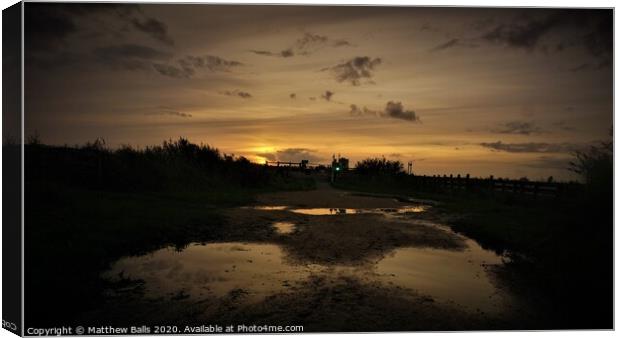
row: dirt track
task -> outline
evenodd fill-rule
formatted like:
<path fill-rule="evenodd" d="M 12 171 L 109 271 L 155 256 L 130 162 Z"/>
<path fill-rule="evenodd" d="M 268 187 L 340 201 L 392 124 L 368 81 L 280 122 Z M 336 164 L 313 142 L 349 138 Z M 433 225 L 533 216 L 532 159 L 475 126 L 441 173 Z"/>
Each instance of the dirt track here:
<path fill-rule="evenodd" d="M 249 323 L 275 325 L 305 325 L 307 331 L 450 330 L 511 327 L 513 319 L 510 308 L 502 308 L 495 313 L 488 313 L 463 302 L 479 293 L 479 298 L 494 297 L 493 302 L 500 304 L 504 299 L 503 291 L 495 288 L 484 267 L 486 257 L 499 262 L 468 239 L 430 221 L 429 212 L 394 212 L 412 204 L 391 198 L 363 196 L 331 188 L 327 183 L 320 183 L 315 191 L 273 193 L 260 196 L 255 206 L 228 209 L 223 211 L 228 221 L 229 235 L 222 241 L 244 259 L 207 271 L 202 268 L 215 263 L 208 253 L 191 259 L 205 260 L 192 269 L 183 261 L 176 263 L 176 270 L 167 271 L 164 263 L 152 260 L 138 261 L 133 266 L 157 265 L 164 279 L 157 282 L 176 291 L 167 295 L 154 297 L 147 277 L 131 297 L 117 297 L 113 303 L 116 308 L 135 309 L 123 320 L 145 315 L 135 308 L 145 310 L 153 318 L 166 322 L 181 320 L 186 323 Z M 199 273 L 228 287 L 226 293 L 191 295 L 183 285 L 196 286 L 192 279 Z M 317 215 L 301 213 L 315 208 L 343 209 L 384 210 L 388 211 Z M 291 231 L 281 234 L 273 224 L 284 221 L 293 226 Z M 180 282 L 166 281 L 173 273 L 185 276 Z M 124 271 L 132 279 L 143 279 L 139 272 Z M 275 256 L 260 264 L 264 250 Z M 386 263 L 391 260 L 399 263 L 394 267 Z M 205 247 L 195 246 L 191 250 L 201 250 Z M 432 293 L 437 290 L 438 298 L 424 291 Z M 460 302 L 449 298 L 455 294 Z M 231 270 L 238 280 L 231 279 Z M 395 255 L 400 249 L 413 250 L 405 251 Z M 208 282 L 205 287 L 216 286 Z"/>

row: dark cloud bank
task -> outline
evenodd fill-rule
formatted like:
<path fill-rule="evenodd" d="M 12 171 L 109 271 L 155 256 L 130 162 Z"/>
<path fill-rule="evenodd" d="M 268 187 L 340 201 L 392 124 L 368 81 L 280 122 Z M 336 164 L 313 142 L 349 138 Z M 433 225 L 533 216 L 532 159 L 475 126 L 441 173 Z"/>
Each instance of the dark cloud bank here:
<path fill-rule="evenodd" d="M 612 10 L 596 9 L 544 9 L 537 11 L 519 11 L 512 20 L 505 19 L 493 25 L 491 19 L 483 25 L 479 25 L 478 29 L 483 30 L 482 34 L 468 39 L 458 38 L 453 38 L 434 47 L 430 51 L 438 51 L 458 47 L 477 47 L 483 43 L 530 51 L 540 51 L 546 53 L 561 52 L 568 48 L 583 48 L 591 57 L 590 61 L 578 65 L 571 70 L 576 71 L 601 68 L 610 66 L 613 54 L 613 14 Z M 530 13 L 543 13 L 535 18 Z"/>

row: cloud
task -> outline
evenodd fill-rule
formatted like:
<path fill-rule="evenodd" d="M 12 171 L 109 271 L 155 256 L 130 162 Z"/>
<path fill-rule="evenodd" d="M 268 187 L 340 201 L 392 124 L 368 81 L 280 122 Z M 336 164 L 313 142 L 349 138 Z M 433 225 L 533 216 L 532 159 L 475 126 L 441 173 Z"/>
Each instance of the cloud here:
<path fill-rule="evenodd" d="M 229 96 L 233 96 L 238 97 L 245 99 L 251 98 L 252 96 L 251 94 L 247 92 L 241 91 L 234 89 L 236 90 L 230 91 L 225 91 L 221 92 L 221 94 Z"/>
<path fill-rule="evenodd" d="M 309 149 L 305 148 L 288 148 L 269 153 L 258 153 L 255 155 L 265 158 L 270 161 L 293 162 L 300 162 L 303 160 L 307 160 L 312 163 L 316 163 L 325 159 L 320 156 L 316 154 L 316 150 Z"/>
<path fill-rule="evenodd" d="M 595 69 L 610 66 L 613 52 L 613 12 L 609 10 L 581 10 L 567 9 L 549 11 L 548 15 L 539 18 L 521 17 L 509 23 L 503 22 L 495 26 L 482 35 L 482 40 L 495 44 L 531 51 L 537 49 L 546 52 L 550 51 L 561 52 L 570 47 L 581 47 L 595 59 Z M 560 39 L 552 44 L 551 50 L 548 42 L 542 43 L 544 37 L 551 36 L 550 32 L 558 32 L 562 33 L 551 38 Z M 585 66 L 578 70 L 586 70 Z"/>
<path fill-rule="evenodd" d="M 230 70 L 235 67 L 244 65 L 240 62 L 231 60 L 227 60 L 217 56 L 209 55 L 203 56 L 187 56 L 184 58 L 179 60 L 180 63 L 190 66 L 196 69 L 205 68 L 213 72 L 220 71 L 226 72 Z"/>
<path fill-rule="evenodd" d="M 76 38 L 92 38 L 106 36 L 117 41 L 127 41 L 126 36 L 133 31 L 154 35 L 160 41 L 165 41 L 168 45 L 172 44 L 172 40 L 168 34 L 164 23 L 153 18 L 146 16 L 139 5 L 135 4 L 93 3 L 26 3 L 24 14 L 24 38 L 26 54 L 26 63 L 45 69 L 50 69 L 64 66 L 86 64 L 92 61 L 87 54 L 74 47 L 78 42 Z M 141 61 L 140 57 L 123 58 L 119 55 L 113 58 L 109 55 L 100 55 L 107 52 L 105 46 L 95 50 L 95 54 L 99 53 L 96 60 L 107 64 L 116 69 L 126 69 L 131 70 L 152 68 L 150 63 Z"/>
<path fill-rule="evenodd" d="M 324 94 L 321 95 L 321 98 L 325 99 L 326 101 L 330 101 L 332 97 L 335 93 L 331 91 L 327 90 L 326 90 Z"/>
<path fill-rule="evenodd" d="M 474 48 L 478 47 L 478 45 L 473 43 L 467 42 L 461 41 L 463 40 L 456 38 L 454 38 L 444 43 L 438 45 L 429 50 L 432 52 L 436 52 L 447 49 L 457 47 L 463 47 Z"/>
<path fill-rule="evenodd" d="M 174 45 L 174 41 L 168 34 L 168 29 L 166 24 L 156 19 L 152 18 L 147 18 L 141 19 L 137 18 L 133 18 L 131 21 L 133 27 L 140 31 L 145 33 L 155 39 L 165 44 L 170 45 Z"/>
<path fill-rule="evenodd" d="M 483 38 L 490 42 L 518 48 L 532 49 L 536 46 L 541 37 L 554 27 L 556 25 L 561 22 L 556 15 L 550 15 L 542 19 L 534 20 L 530 20 L 523 22 L 515 22 L 508 24 L 502 23 L 495 27 L 491 30 L 484 34 Z"/>
<path fill-rule="evenodd" d="M 331 45 L 334 47 L 353 46 L 349 41 L 342 39 L 338 39 L 340 40 L 335 40 Z"/>
<path fill-rule="evenodd" d="M 325 47 L 338 47 L 353 46 L 349 41 L 342 39 L 333 40 L 327 36 L 305 32 L 303 36 L 297 39 L 293 45 L 278 52 L 276 52 L 265 50 L 250 50 L 250 52 L 258 55 L 287 58 L 297 55 L 309 55 Z"/>
<path fill-rule="evenodd" d="M 279 52 L 274 52 L 262 50 L 251 50 L 249 51 L 258 55 L 268 56 L 281 57 L 286 58 L 294 56 L 294 53 L 292 49 L 286 49 Z"/>
<path fill-rule="evenodd" d="M 280 56 L 283 57 L 290 57 L 294 56 L 294 51 L 293 53 L 292 49 L 285 49 L 280 52 Z"/>
<path fill-rule="evenodd" d="M 420 119 L 414 111 L 410 110 L 405 110 L 401 102 L 397 102 L 389 101 L 386 105 L 386 107 L 384 112 L 384 116 L 388 116 L 386 117 L 401 119 L 413 122 L 420 122 Z"/>
<path fill-rule="evenodd" d="M 533 142 L 527 143 L 503 143 L 500 141 L 490 143 L 480 143 L 481 146 L 496 151 L 501 151 L 513 153 L 569 153 L 582 148 L 578 145 L 570 143 L 537 143 Z"/>
<path fill-rule="evenodd" d="M 164 107 L 162 107 L 163 110 L 155 112 L 146 113 L 145 115 L 165 115 L 178 117 L 185 118 L 191 118 L 192 116 L 191 114 L 179 112 L 179 111 L 172 110 L 168 108 Z"/>
<path fill-rule="evenodd" d="M 322 69 L 322 71 L 330 71 L 335 77 L 336 81 L 341 82 L 347 82 L 354 86 L 359 86 L 364 79 L 371 80 L 374 71 L 377 66 L 381 64 L 382 60 L 381 58 L 373 58 L 366 56 L 361 57 L 356 57 L 345 62 L 331 67 Z"/>
<path fill-rule="evenodd" d="M 327 36 L 323 36 L 316 34 L 309 33 L 305 32 L 303 36 L 296 41 L 296 47 L 299 49 L 306 49 L 311 47 L 314 45 L 322 45 L 326 43 L 329 39 Z"/>
<path fill-rule="evenodd" d="M 189 78 L 194 74 L 194 70 L 191 68 L 183 68 L 168 64 L 157 63 L 153 63 L 153 67 L 156 71 L 162 75 L 175 78 Z"/>
<path fill-rule="evenodd" d="M 172 55 L 166 52 L 149 47 L 135 44 L 124 44 L 120 45 L 97 48 L 93 51 L 98 61 L 117 69 L 125 69 L 129 70 L 146 69 L 150 68 L 151 61 L 164 60 L 169 59 Z"/>
<path fill-rule="evenodd" d="M 354 116 L 372 115 L 379 116 L 381 115 L 381 112 L 369 109 L 365 106 L 362 108 L 354 104 L 350 104 L 350 114 Z"/>
<path fill-rule="evenodd" d="M 187 56 L 176 60 L 176 63 L 169 63 L 165 64 L 159 63 L 153 65 L 156 71 L 165 76 L 180 78 L 189 78 L 196 74 L 200 69 L 206 69 L 212 72 L 229 72 L 232 68 L 244 65 L 241 62 L 228 60 L 222 58 L 217 56 L 209 55 L 203 56 Z"/>
<path fill-rule="evenodd" d="M 421 122 L 420 118 L 415 111 L 409 110 L 405 110 L 401 102 L 389 101 L 383 111 L 373 110 L 366 107 L 361 108 L 354 104 L 350 104 L 350 115 L 356 116 L 371 115 L 386 118 L 391 118 L 400 119 L 416 123 L 420 123 Z"/>
<path fill-rule="evenodd" d="M 107 18 L 113 17 L 121 22 L 115 26 L 107 22 L 106 33 L 118 34 L 125 33 L 128 25 L 138 31 L 151 36 L 160 41 L 169 45 L 173 44 L 173 40 L 168 34 L 166 24 L 154 18 L 146 16 L 139 5 L 135 4 L 93 3 L 27 3 L 25 7 L 25 35 L 26 49 L 32 51 L 49 51 L 63 47 L 70 47 L 66 40 L 69 36 L 81 31 L 89 29 L 90 25 L 82 25 L 82 22 L 95 21 L 102 17 Z M 94 33 L 104 32 L 101 30 Z"/>
<path fill-rule="evenodd" d="M 531 122 L 519 121 L 513 121 L 502 124 L 499 128 L 491 130 L 492 132 L 504 134 L 512 134 L 529 135 L 533 133 L 537 133 L 541 132 L 540 128 L 536 126 Z"/>

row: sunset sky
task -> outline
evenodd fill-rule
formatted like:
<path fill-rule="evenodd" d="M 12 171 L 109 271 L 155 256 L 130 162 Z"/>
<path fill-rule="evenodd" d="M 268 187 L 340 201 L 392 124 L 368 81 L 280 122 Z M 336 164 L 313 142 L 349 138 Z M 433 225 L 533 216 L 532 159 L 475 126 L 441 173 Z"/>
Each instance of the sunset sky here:
<path fill-rule="evenodd" d="M 551 175 L 562 180 L 572 178 L 566 168 L 572 152 L 609 137 L 613 120 L 612 53 L 612 10 L 587 10 L 298 6 L 76 4 L 25 4 L 25 96 L 26 136 L 38 133 L 43 143 L 72 145 L 103 137 L 111 148 L 124 144 L 143 147 L 181 136 L 215 146 L 224 153 L 242 155 L 258 163 L 267 160 L 329 162 L 332 154 L 342 154 L 353 162 L 371 156 L 414 162 L 414 172 L 421 174 L 469 174 L 478 176 L 546 178 Z"/>

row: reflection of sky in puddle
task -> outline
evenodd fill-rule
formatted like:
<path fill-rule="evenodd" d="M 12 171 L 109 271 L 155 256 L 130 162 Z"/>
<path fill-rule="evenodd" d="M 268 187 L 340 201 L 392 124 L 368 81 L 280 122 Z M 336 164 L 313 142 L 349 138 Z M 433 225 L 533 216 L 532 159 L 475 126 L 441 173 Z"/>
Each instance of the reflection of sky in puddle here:
<path fill-rule="evenodd" d="M 310 215 L 332 215 L 355 214 L 375 213 L 392 214 L 417 213 L 426 211 L 428 208 L 427 206 L 419 205 L 417 206 L 408 206 L 396 208 L 359 208 L 355 209 L 351 208 L 304 208 L 292 209 L 289 211 L 296 213 Z"/>
<path fill-rule="evenodd" d="M 257 210 L 268 210 L 266 211 L 273 210 L 285 210 L 289 207 L 285 206 L 253 206 L 251 207 L 242 207 L 245 208 L 249 208 Z"/>
<path fill-rule="evenodd" d="M 501 304 L 496 293 L 498 292 L 489 279 L 482 264 L 501 264 L 503 259 L 492 252 L 482 249 L 478 244 L 471 240 L 467 240 L 468 248 L 464 251 L 455 251 L 425 248 L 403 248 L 397 249 L 377 263 L 375 272 L 383 279 L 396 285 L 415 289 L 422 293 L 445 300 L 451 300 L 459 304 L 466 305 L 472 310 L 478 309 L 488 312 L 495 312 Z"/>
<path fill-rule="evenodd" d="M 428 210 L 429 206 L 425 205 L 406 206 L 394 208 L 291 208 L 287 206 L 263 206 L 242 207 L 256 210 L 271 211 L 282 211 L 287 210 L 296 213 L 310 215 L 332 215 L 355 214 L 366 213 L 389 214 L 419 213 Z"/>
<path fill-rule="evenodd" d="M 293 284 L 307 279 L 312 274 L 325 274 L 329 276 L 344 274 L 358 278 L 363 281 L 378 281 L 387 286 L 398 286 L 413 289 L 423 295 L 428 295 L 439 301 L 451 301 L 466 306 L 471 310 L 479 309 L 488 312 L 500 311 L 501 297 L 496 295 L 497 290 L 491 283 L 481 264 L 501 264 L 501 258 L 479 247 L 475 242 L 468 240 L 469 249 L 462 251 L 453 251 L 436 249 L 406 248 L 397 249 L 375 264 L 358 268 L 341 266 L 301 265 L 290 264 L 285 258 L 285 254 L 278 244 L 232 243 L 193 244 L 180 252 L 167 247 L 144 256 L 123 258 L 117 262 L 103 276 L 111 279 L 118 278 L 121 272 L 124 277 L 144 280 L 148 296 L 170 296 L 182 292 L 194 298 L 201 299 L 209 296 L 222 297 L 234 290 L 241 289 L 246 292 L 249 300 L 259 300 L 269 295 L 284 291 Z"/>
<path fill-rule="evenodd" d="M 290 234 L 294 232 L 295 228 L 295 224 L 291 222 L 274 222 L 273 225 L 276 230 L 277 233 L 282 234 Z"/>
<path fill-rule="evenodd" d="M 168 247 L 140 257 L 130 257 L 119 260 L 104 276 L 108 278 L 117 276 L 122 272 L 124 277 L 144 280 L 150 296 L 167 296 L 181 292 L 199 298 L 210 296 L 223 296 L 236 289 L 243 289 L 250 297 L 263 296 L 283 290 L 283 284 L 307 277 L 306 267 L 298 267 L 283 263 L 283 253 L 279 246 L 267 244 L 223 243 L 215 243 L 205 245 L 193 244 L 180 252 Z"/>

